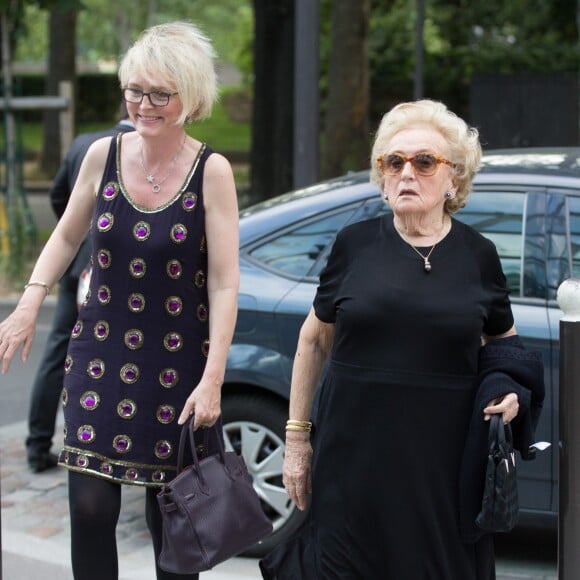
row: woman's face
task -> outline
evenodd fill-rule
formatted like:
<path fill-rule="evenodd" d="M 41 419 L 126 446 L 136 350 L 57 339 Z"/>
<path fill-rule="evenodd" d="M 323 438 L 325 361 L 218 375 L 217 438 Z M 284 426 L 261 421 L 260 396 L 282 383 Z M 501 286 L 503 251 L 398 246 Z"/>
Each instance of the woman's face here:
<path fill-rule="evenodd" d="M 418 175 L 410 162 L 405 162 L 401 172 L 394 176 L 384 175 L 383 193 L 388 195 L 389 204 L 396 215 L 403 216 L 413 214 L 424 217 L 443 215 L 446 198 L 444 194 L 448 191 L 454 196 L 457 189 L 452 180 L 452 170 L 450 166 L 444 163 L 439 164 L 434 174 L 429 176 Z M 449 154 L 447 142 L 441 133 L 427 125 L 415 125 L 394 134 L 383 154 L 398 154 L 408 159 L 420 153 L 430 153 L 443 158 L 449 160 Z"/>
<path fill-rule="evenodd" d="M 174 129 L 182 111 L 182 104 L 174 87 L 162 82 L 156 82 L 152 79 L 134 73 L 130 78 L 126 86 L 130 89 L 134 89 L 149 93 L 155 93 L 150 96 L 144 95 L 141 103 L 126 102 L 128 112 L 130 118 L 138 132 L 143 135 L 152 136 L 163 133 L 169 128 Z M 151 98 L 156 102 L 162 101 L 164 95 L 168 96 L 168 103 L 163 106 L 156 106 L 152 103 Z"/>

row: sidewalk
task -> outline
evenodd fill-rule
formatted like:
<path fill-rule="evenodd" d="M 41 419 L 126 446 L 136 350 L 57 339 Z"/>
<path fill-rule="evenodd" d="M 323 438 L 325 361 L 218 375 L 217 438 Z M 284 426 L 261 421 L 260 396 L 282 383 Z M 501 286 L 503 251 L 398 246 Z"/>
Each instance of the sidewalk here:
<path fill-rule="evenodd" d="M 26 430 L 25 421 L 0 428 L 0 448 L 2 547 L 3 580 L 72 580 L 69 561 L 69 543 L 68 510 L 65 469 L 58 468 L 39 474 L 33 474 L 27 469 L 24 442 Z M 120 580 L 154 580 L 153 554 L 144 518 L 144 494 L 142 489 L 125 485 L 123 492 L 123 505 L 117 532 L 120 569 Z M 557 580 L 556 571 L 553 566 L 500 560 L 497 564 L 497 580 Z M 200 576 L 204 580 L 237 580 L 261 578 L 256 559 L 235 558 Z"/>
<path fill-rule="evenodd" d="M 0 429 L 1 516 L 2 530 L 2 580 L 72 580 L 69 552 L 70 536 L 68 522 L 68 509 L 66 485 L 66 469 L 58 468 L 39 474 L 33 474 L 27 469 L 24 443 L 27 424 L 20 422 Z M 117 531 L 120 573 L 120 580 L 154 580 L 153 555 L 144 516 L 144 490 L 126 485 L 123 489 L 123 504 Z M 261 578 L 256 559 L 235 558 L 202 575 L 203 580 L 236 580 Z"/>

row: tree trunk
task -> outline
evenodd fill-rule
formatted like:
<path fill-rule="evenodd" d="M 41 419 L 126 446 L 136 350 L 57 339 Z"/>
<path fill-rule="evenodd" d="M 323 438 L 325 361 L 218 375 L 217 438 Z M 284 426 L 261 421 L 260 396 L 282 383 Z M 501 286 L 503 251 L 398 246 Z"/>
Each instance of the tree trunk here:
<path fill-rule="evenodd" d="M 76 78 L 75 56 L 76 50 L 76 33 L 77 11 L 62 11 L 55 9 L 50 12 L 49 23 L 49 46 L 48 69 L 45 86 L 45 95 L 50 96 L 55 96 L 59 94 L 59 83 L 66 80 L 72 81 L 74 86 Z M 43 113 L 43 143 L 40 166 L 43 172 L 50 176 L 55 175 L 61 161 L 60 111 L 48 110 Z"/>
<path fill-rule="evenodd" d="M 334 0 L 332 4 L 331 25 L 331 41 L 328 78 L 328 89 L 325 140 L 322 173 L 324 177 L 333 177 L 344 173 L 349 170 L 360 170 L 368 167 L 371 135 L 369 129 L 369 34 L 370 0 Z"/>
<path fill-rule="evenodd" d="M 293 180 L 293 126 L 294 62 L 294 0 L 254 0 L 255 29 L 254 42 L 254 102 L 252 120 L 252 141 L 250 157 L 251 171 L 251 189 L 253 197 L 257 200 L 270 198 L 291 189 Z"/>

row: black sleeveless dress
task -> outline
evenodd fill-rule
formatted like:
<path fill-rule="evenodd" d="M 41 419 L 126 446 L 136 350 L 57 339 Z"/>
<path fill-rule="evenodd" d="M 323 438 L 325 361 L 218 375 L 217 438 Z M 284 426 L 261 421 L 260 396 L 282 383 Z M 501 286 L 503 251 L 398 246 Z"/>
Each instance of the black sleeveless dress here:
<path fill-rule="evenodd" d="M 280 580 L 490 580 L 496 577 L 491 535 L 467 544 L 461 536 L 459 521 L 459 493 L 460 469 L 477 387 L 478 356 L 481 334 L 497 335 L 506 331 L 514 324 L 505 281 L 494 244 L 455 219 L 449 234 L 436 246 L 430 257 L 432 271 L 426 271 L 419 255 L 397 235 L 391 214 L 348 227 L 338 235 L 313 304 L 318 319 L 335 325 L 335 337 L 328 370 L 322 386 L 313 444 L 313 487 L 309 521 L 294 539 L 279 547 L 260 563 L 264 578 Z M 420 248 L 425 256 L 431 248 Z"/>
<path fill-rule="evenodd" d="M 212 150 L 203 145 L 182 187 L 169 202 L 153 210 L 138 206 L 125 188 L 119 171 L 122 133 L 112 142 L 91 225 L 92 273 L 89 291 L 71 335 L 65 366 L 63 398 L 65 425 L 65 441 L 58 463 L 69 469 L 126 484 L 158 486 L 175 477 L 180 428 L 176 421 L 186 399 L 202 376 L 209 349 L 207 270 L 203 192 L 204 165 Z"/>

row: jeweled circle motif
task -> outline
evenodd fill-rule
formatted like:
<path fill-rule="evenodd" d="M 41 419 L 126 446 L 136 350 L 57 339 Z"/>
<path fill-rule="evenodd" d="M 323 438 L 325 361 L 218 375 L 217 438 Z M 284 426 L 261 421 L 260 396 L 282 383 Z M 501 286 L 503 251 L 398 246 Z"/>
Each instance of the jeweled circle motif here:
<path fill-rule="evenodd" d="M 173 242 L 178 243 L 182 243 L 186 241 L 187 235 L 187 229 L 185 225 L 181 224 L 176 224 L 171 228 L 170 235 Z"/>
<path fill-rule="evenodd" d="M 166 388 L 172 388 L 179 382 L 179 377 L 178 373 L 175 369 L 169 368 L 165 368 L 160 372 L 159 376 L 159 380 L 161 385 Z"/>
<path fill-rule="evenodd" d="M 91 443 L 96 439 L 96 433 L 94 427 L 90 425 L 83 425 L 78 428 L 77 433 L 77 439 L 82 443 L 86 444 Z"/>
<path fill-rule="evenodd" d="M 139 476 L 139 471 L 134 468 L 130 468 L 126 470 L 125 474 L 125 478 L 129 480 L 137 480 Z"/>
<path fill-rule="evenodd" d="M 123 434 L 115 436 L 113 440 L 112 445 L 115 450 L 120 453 L 125 453 L 129 451 L 132 447 L 132 441 L 129 436 Z"/>
<path fill-rule="evenodd" d="M 99 341 L 103 341 L 107 339 L 109 335 L 110 330 L 109 323 L 104 320 L 98 320 L 95 325 L 93 331 L 95 339 Z"/>
<path fill-rule="evenodd" d="M 108 232 L 113 226 L 114 222 L 114 218 L 113 214 L 109 212 L 102 213 L 97 219 L 97 227 L 100 232 Z"/>
<path fill-rule="evenodd" d="M 130 399 L 124 399 L 118 403 L 117 408 L 117 412 L 120 417 L 124 419 L 132 419 L 137 412 L 137 406 L 136 402 Z"/>
<path fill-rule="evenodd" d="M 111 299 L 111 292 L 110 288 L 106 285 L 100 285 L 97 291 L 97 298 L 99 302 L 101 305 L 105 305 L 109 303 Z"/>
<path fill-rule="evenodd" d="M 165 459 L 171 456 L 173 451 L 172 445 L 169 441 L 165 440 L 159 440 L 155 445 L 155 455 L 160 459 Z"/>
<path fill-rule="evenodd" d="M 127 384 L 133 384 L 138 380 L 140 373 L 138 366 L 132 363 L 127 363 L 121 368 L 120 373 L 120 377 L 123 382 Z"/>
<path fill-rule="evenodd" d="M 77 320 L 71 332 L 71 338 L 74 339 L 78 338 L 82 332 L 83 326 L 83 325 L 82 321 L 78 320 Z"/>
<path fill-rule="evenodd" d="M 78 455 L 76 459 L 76 464 L 78 467 L 85 468 L 89 466 L 89 458 L 85 455 Z"/>
<path fill-rule="evenodd" d="M 190 192 L 185 192 L 182 197 L 182 206 L 185 211 L 190 211 L 194 210 L 197 205 L 198 197 L 196 193 Z"/>
<path fill-rule="evenodd" d="M 169 296 L 165 301 L 165 308 L 167 312 L 170 316 L 177 316 L 182 313 L 183 305 L 181 298 L 176 296 Z"/>
<path fill-rule="evenodd" d="M 119 191 L 119 187 L 118 183 L 114 182 L 108 182 L 104 187 L 102 192 L 102 196 L 106 201 L 110 201 L 114 199 L 117 195 Z"/>
<path fill-rule="evenodd" d="M 180 334 L 176 332 L 170 332 L 165 335 L 163 342 L 166 349 L 171 352 L 177 352 L 182 348 L 183 344 L 182 338 Z"/>
<path fill-rule="evenodd" d="M 134 225 L 133 230 L 133 234 L 134 238 L 138 241 L 144 241 L 148 239 L 151 233 L 151 225 L 144 221 L 139 221 Z"/>
<path fill-rule="evenodd" d="M 68 390 L 65 388 L 63 388 L 62 393 L 62 403 L 63 407 L 67 405 L 68 403 Z"/>
<path fill-rule="evenodd" d="M 197 288 L 201 288 L 205 285 L 206 279 L 205 271 L 199 270 L 195 273 L 194 279 L 194 283 Z"/>
<path fill-rule="evenodd" d="M 111 252 L 106 249 L 100 249 L 97 253 L 97 261 L 101 269 L 106 269 L 110 267 L 112 259 Z"/>
<path fill-rule="evenodd" d="M 131 293 L 128 299 L 128 307 L 131 312 L 135 313 L 139 313 L 143 311 L 145 307 L 145 298 L 143 294 L 137 293 Z"/>
<path fill-rule="evenodd" d="M 102 462 L 100 466 L 100 470 L 103 474 L 107 475 L 111 475 L 113 472 L 113 467 L 111 463 L 107 462 Z"/>
<path fill-rule="evenodd" d="M 125 344 L 128 348 L 132 350 L 136 350 L 140 349 L 143 345 L 144 341 L 144 335 L 142 331 L 137 329 L 131 329 L 125 332 L 124 339 Z"/>
<path fill-rule="evenodd" d="M 161 482 L 165 481 L 166 476 L 164 471 L 159 470 L 155 470 L 152 474 L 151 479 L 155 482 Z"/>
<path fill-rule="evenodd" d="M 207 307 L 203 304 L 199 304 L 196 311 L 197 312 L 197 316 L 200 321 L 203 322 L 207 321 L 208 315 L 208 311 Z"/>
<path fill-rule="evenodd" d="M 210 341 L 207 339 L 202 342 L 201 350 L 203 355 L 207 357 L 209 355 Z"/>
<path fill-rule="evenodd" d="M 146 271 L 146 263 L 144 259 L 140 258 L 135 258 L 130 261 L 129 266 L 129 271 L 131 276 L 135 278 L 141 278 L 145 275 Z"/>
<path fill-rule="evenodd" d="M 65 359 L 64 368 L 64 370 L 65 374 L 71 373 L 70 372 L 73 366 L 73 359 L 71 355 L 67 355 Z"/>
<path fill-rule="evenodd" d="M 92 359 L 87 366 L 87 373 L 91 378 L 96 379 L 100 379 L 104 375 L 105 369 L 105 362 L 101 359 Z"/>
<path fill-rule="evenodd" d="M 99 407 L 100 401 L 100 397 L 98 393 L 94 391 L 87 391 L 80 397 L 80 403 L 83 408 L 88 411 L 92 411 Z"/>
<path fill-rule="evenodd" d="M 173 279 L 178 279 L 181 277 L 183 270 L 182 266 L 179 260 L 173 259 L 167 262 L 166 270 L 169 277 Z"/>
<path fill-rule="evenodd" d="M 175 419 L 176 413 L 175 407 L 171 405 L 167 404 L 163 404 L 158 407 L 156 412 L 156 416 L 158 421 L 164 424 L 169 424 Z"/>

